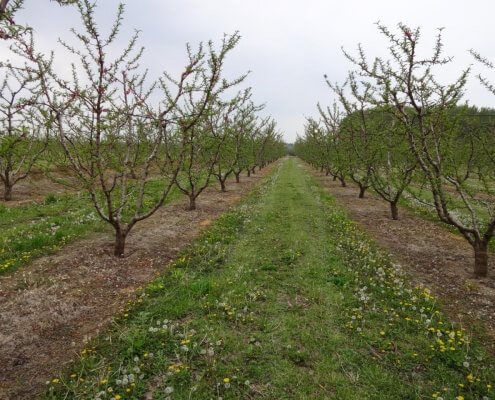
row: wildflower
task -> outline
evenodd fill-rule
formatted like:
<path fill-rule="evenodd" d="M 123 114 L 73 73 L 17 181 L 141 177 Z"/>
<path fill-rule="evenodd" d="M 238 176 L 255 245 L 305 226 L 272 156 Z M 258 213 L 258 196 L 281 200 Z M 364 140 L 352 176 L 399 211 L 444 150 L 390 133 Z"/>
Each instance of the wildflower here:
<path fill-rule="evenodd" d="M 167 387 L 166 387 L 164 391 L 166 395 L 167 394 L 171 394 L 174 390 L 173 387 L 169 387 L 171 386 Z"/>

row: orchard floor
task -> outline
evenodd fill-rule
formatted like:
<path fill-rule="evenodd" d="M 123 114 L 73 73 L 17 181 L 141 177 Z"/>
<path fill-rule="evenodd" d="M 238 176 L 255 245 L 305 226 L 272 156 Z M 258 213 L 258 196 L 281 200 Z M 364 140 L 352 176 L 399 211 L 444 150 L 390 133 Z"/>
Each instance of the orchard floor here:
<path fill-rule="evenodd" d="M 376 198 L 354 199 L 354 190 L 335 187 L 330 179 L 321 176 L 318 182 L 295 158 L 287 158 L 237 185 L 230 180 L 227 194 L 210 187 L 198 203 L 198 211 L 186 212 L 182 203 L 169 204 L 153 217 L 139 224 L 129 238 L 126 259 L 114 259 L 109 236 L 98 236 L 70 244 L 55 255 L 41 258 L 11 275 L 0 279 L 0 399 L 46 398 L 53 399 L 284 399 L 492 399 L 495 385 L 495 361 L 478 339 L 471 340 L 462 328 L 471 323 L 468 305 L 482 296 L 475 291 L 492 290 L 493 277 L 477 281 L 469 277 L 469 264 L 459 264 L 457 275 L 442 270 L 461 257 L 470 258 L 459 239 L 437 226 L 409 215 L 396 224 L 388 222 L 386 208 Z M 441 305 L 424 290 L 411 288 L 419 283 L 431 286 Z M 364 234 L 345 216 L 344 207 L 370 234 Z M 421 225 L 412 235 L 420 238 L 416 241 L 406 236 L 414 224 Z M 400 260 L 408 275 L 403 276 L 392 260 Z M 442 281 L 431 278 L 438 275 L 449 276 Z M 393 238 L 408 245 L 402 248 Z M 328 189 L 342 206 L 337 206 Z M 444 239 L 448 250 L 440 249 Z M 369 237 L 380 243 L 381 251 Z M 427 245 L 435 239 L 436 247 Z M 385 253 L 392 253 L 391 263 Z"/>
<path fill-rule="evenodd" d="M 445 228 L 414 214 L 410 210 L 400 207 L 399 220 L 392 221 L 388 204 L 370 191 L 366 192 L 365 199 L 358 198 L 358 188 L 351 183 L 347 183 L 347 187 L 341 187 L 340 183 L 320 172 L 313 171 L 322 185 L 332 194 L 339 204 L 348 211 L 349 217 L 358 223 L 383 249 L 391 254 L 408 272 L 412 280 L 411 285 L 420 284 L 431 289 L 443 306 L 449 313 L 451 319 L 468 326 L 484 338 L 486 346 L 495 354 L 495 254 L 490 254 L 489 276 L 485 278 L 475 278 L 472 273 L 474 260 L 473 250 L 464 238 L 450 232 Z"/>
<path fill-rule="evenodd" d="M 472 339 L 467 330 L 449 320 L 428 290 L 411 287 L 402 269 L 351 220 L 333 198 L 295 158 L 287 158 L 249 195 L 235 207 L 212 223 L 194 243 L 182 251 L 171 265 L 149 284 L 124 312 L 118 313 L 110 327 L 87 344 L 73 363 L 49 378 L 42 399 L 161 400 L 203 400 L 274 399 L 410 400 L 434 398 L 438 400 L 493 400 L 495 380 L 495 359 L 477 339 Z"/>
<path fill-rule="evenodd" d="M 73 193 L 77 192 L 78 182 L 67 174 L 59 171 L 52 171 L 48 175 L 38 170 L 32 170 L 29 176 L 15 184 L 12 191 L 12 200 L 7 202 L 3 202 L 3 186 L 0 191 L 0 198 L 1 204 L 10 207 L 15 207 L 21 205 L 28 204 L 34 201 L 43 201 L 47 195 L 53 194 L 58 195 Z M 59 183 L 58 180 L 65 182 L 65 184 Z"/>
<path fill-rule="evenodd" d="M 80 240 L 65 247 L 56 254 L 40 258 L 11 275 L 0 277 L 0 399 L 27 399 L 44 388 L 46 380 L 74 358 L 86 341 L 103 329 L 114 314 L 120 310 L 140 287 L 144 286 L 166 267 L 179 251 L 189 244 L 217 218 L 253 189 L 273 167 L 269 166 L 248 178 L 243 174 L 238 185 L 232 178 L 228 181 L 226 194 L 221 192 L 213 184 L 198 198 L 197 211 L 185 211 L 186 199 L 164 206 L 153 216 L 137 225 L 128 237 L 126 251 L 128 255 L 122 259 L 113 258 L 111 233 L 94 235 L 88 239 Z M 33 200 L 21 196 L 24 185 L 20 185 L 14 194 L 20 202 Z M 31 181 L 23 184 L 32 189 Z"/>

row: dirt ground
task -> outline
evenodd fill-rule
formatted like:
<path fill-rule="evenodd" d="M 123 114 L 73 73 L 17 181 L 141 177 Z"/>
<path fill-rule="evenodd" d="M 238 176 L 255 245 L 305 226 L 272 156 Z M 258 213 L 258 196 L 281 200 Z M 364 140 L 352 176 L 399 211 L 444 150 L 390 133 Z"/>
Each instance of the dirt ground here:
<path fill-rule="evenodd" d="M 57 374 L 63 366 L 69 363 L 82 348 L 85 342 L 104 328 L 111 318 L 133 295 L 135 291 L 157 276 L 185 245 L 190 243 L 216 218 L 225 212 L 258 184 L 274 164 L 248 178 L 243 175 L 239 184 L 229 179 L 226 193 L 221 192 L 215 187 L 210 187 L 198 198 L 197 211 L 185 211 L 186 199 L 163 207 L 152 217 L 138 224 L 128 237 L 126 250 L 128 257 L 120 259 L 112 256 L 113 242 L 108 234 L 78 241 L 66 247 L 56 254 L 38 259 L 10 276 L 0 277 L 0 399 L 27 399 L 42 391 L 46 381 Z"/>
<path fill-rule="evenodd" d="M 41 201 L 49 194 L 61 195 L 61 194 L 74 192 L 76 191 L 77 183 L 74 179 L 69 178 L 68 175 L 60 172 L 51 172 L 49 177 L 42 173 L 41 171 L 33 170 L 28 177 L 15 184 L 12 191 L 12 200 L 5 203 L 1 203 L 9 207 L 17 206 L 29 203 L 35 201 Z M 72 184 L 72 187 L 57 182 L 57 179 L 62 179 L 68 183 Z M 0 201 L 3 201 L 3 185 L 0 189 Z"/>
<path fill-rule="evenodd" d="M 491 352 L 495 354 L 495 254 L 490 254 L 489 276 L 485 278 L 475 278 L 473 274 L 474 255 L 471 247 L 465 239 L 450 232 L 445 228 L 415 215 L 404 208 L 400 208 L 399 220 L 395 221 L 390 218 L 389 204 L 368 191 L 363 199 L 358 198 L 358 188 L 351 185 L 344 187 L 323 173 L 317 173 L 312 170 L 326 189 L 333 195 L 341 206 L 348 211 L 348 215 L 362 227 L 377 243 L 397 260 L 412 279 L 412 284 L 428 287 L 442 304 L 451 319 L 478 332 L 480 337 Z M 482 331 L 478 330 L 481 325 Z"/>

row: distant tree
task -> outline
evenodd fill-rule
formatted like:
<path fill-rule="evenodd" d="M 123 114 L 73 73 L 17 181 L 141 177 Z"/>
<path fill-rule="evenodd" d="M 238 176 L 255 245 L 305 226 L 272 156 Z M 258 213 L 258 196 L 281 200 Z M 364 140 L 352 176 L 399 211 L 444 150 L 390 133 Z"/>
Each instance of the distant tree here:
<path fill-rule="evenodd" d="M 23 70 L 10 67 L 2 67 L 3 79 L 0 85 L 0 178 L 4 187 L 4 201 L 12 200 L 12 190 L 15 184 L 27 177 L 35 164 L 46 148 L 48 141 L 48 130 L 43 123 L 43 107 L 37 103 L 41 94 L 37 75 Z"/>
<path fill-rule="evenodd" d="M 349 173 L 349 157 L 348 150 L 345 143 L 345 135 L 341 130 L 342 122 L 345 118 L 345 114 L 338 107 L 337 103 L 333 103 L 332 107 L 328 107 L 324 110 L 318 103 L 318 107 L 323 127 L 323 133 L 321 145 L 326 149 L 325 154 L 327 165 L 327 171 L 336 179 L 340 181 L 342 187 L 347 187 L 346 179 Z"/>
<path fill-rule="evenodd" d="M 359 198 L 363 198 L 366 191 L 371 184 L 371 173 L 376 160 L 377 148 L 376 136 L 371 128 L 371 122 L 367 115 L 368 99 L 371 90 L 371 86 L 363 86 L 361 93 L 359 85 L 354 74 L 350 73 L 347 80 L 342 87 L 337 84 L 333 84 L 326 80 L 330 88 L 335 92 L 346 115 L 342 120 L 339 129 L 339 134 L 341 138 L 340 145 L 342 149 L 347 155 L 346 159 L 347 163 L 347 173 L 351 180 L 359 186 Z M 349 94 L 345 93 L 347 88 L 349 89 Z"/>
<path fill-rule="evenodd" d="M 251 100 L 251 90 L 248 89 L 240 96 L 230 118 L 224 118 L 222 129 L 226 130 L 227 136 L 221 148 L 217 162 L 212 173 L 219 181 L 222 191 L 226 191 L 226 179 L 233 173 L 236 177 L 236 182 L 240 182 L 240 173 L 244 167 L 239 167 L 241 156 L 246 144 L 247 137 L 253 127 L 252 123 L 256 118 L 256 112 L 261 110 L 264 106 L 255 106 Z"/>
<path fill-rule="evenodd" d="M 215 168 L 219 161 L 221 151 L 229 135 L 229 130 L 230 118 L 235 110 L 240 97 L 236 97 L 227 103 L 218 100 L 216 104 L 210 105 L 204 119 L 193 128 L 186 130 L 182 130 L 181 134 L 184 139 L 185 147 L 185 156 L 182 170 L 176 181 L 177 186 L 181 192 L 188 196 L 189 200 L 188 210 L 196 210 L 196 201 L 200 194 L 208 187 Z"/>

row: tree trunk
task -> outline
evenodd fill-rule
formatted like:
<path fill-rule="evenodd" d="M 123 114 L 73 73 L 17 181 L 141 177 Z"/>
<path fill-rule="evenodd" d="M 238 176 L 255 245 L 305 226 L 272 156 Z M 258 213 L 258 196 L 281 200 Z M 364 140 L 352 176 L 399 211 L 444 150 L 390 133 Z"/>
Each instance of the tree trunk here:
<path fill-rule="evenodd" d="M 251 171 L 249 168 L 247 171 L 247 177 L 250 177 L 251 173 Z"/>
<path fill-rule="evenodd" d="M 126 234 L 121 231 L 120 228 L 116 228 L 115 240 L 114 251 L 114 255 L 117 257 L 123 257 L 124 253 L 126 237 Z"/>
<path fill-rule="evenodd" d="M 337 180 L 337 176 L 334 175 L 333 177 L 333 181 L 336 181 Z"/>
<path fill-rule="evenodd" d="M 360 186 L 359 194 L 359 198 L 364 198 L 365 192 L 367 188 L 364 186 Z"/>
<path fill-rule="evenodd" d="M 328 176 L 329 175 L 329 171 L 327 170 L 325 174 L 325 176 Z"/>
<path fill-rule="evenodd" d="M 482 241 L 481 242 L 477 242 L 473 245 L 475 258 L 474 272 L 475 276 L 480 277 L 486 277 L 488 270 L 488 254 L 487 250 L 488 244 Z"/>
<path fill-rule="evenodd" d="M 393 220 L 398 220 L 398 209 L 397 204 L 396 202 L 392 202 L 390 203 L 391 211 L 391 215 Z"/>
<path fill-rule="evenodd" d="M 234 173 L 236 178 L 236 183 L 240 183 L 240 172 L 238 173 Z"/>
<path fill-rule="evenodd" d="M 341 183 L 341 186 L 344 187 L 346 187 L 346 183 L 344 179 L 339 177 L 338 178 Z"/>
<path fill-rule="evenodd" d="M 320 172 L 323 172 L 324 168 L 322 165 L 320 168 Z"/>
<path fill-rule="evenodd" d="M 189 198 L 189 205 L 187 209 L 189 211 L 195 210 L 196 208 L 196 197 L 192 195 L 190 195 Z"/>
<path fill-rule="evenodd" d="M 256 166 L 253 166 L 251 170 L 251 171 L 254 175 L 256 172 Z"/>
<path fill-rule="evenodd" d="M 226 192 L 226 189 L 225 180 L 221 180 L 220 178 L 219 182 L 220 180 L 221 190 L 222 192 Z"/>
<path fill-rule="evenodd" d="M 10 185 L 6 184 L 4 187 L 4 201 L 8 201 L 12 200 L 12 185 Z"/>
<path fill-rule="evenodd" d="M 263 167 L 264 166 L 260 165 L 258 170 L 261 171 L 261 170 Z"/>

